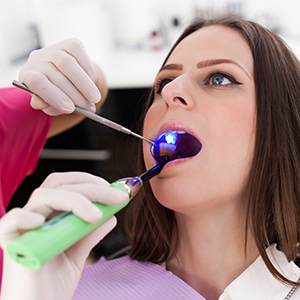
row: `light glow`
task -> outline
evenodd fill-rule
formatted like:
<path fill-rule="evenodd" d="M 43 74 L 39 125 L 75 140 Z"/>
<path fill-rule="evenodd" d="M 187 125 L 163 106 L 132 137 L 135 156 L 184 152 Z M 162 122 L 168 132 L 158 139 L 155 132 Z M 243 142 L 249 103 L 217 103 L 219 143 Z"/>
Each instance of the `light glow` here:
<path fill-rule="evenodd" d="M 166 140 L 168 144 L 172 144 L 175 145 L 176 141 L 176 135 L 172 134 L 173 133 L 168 133 L 165 137 Z"/>

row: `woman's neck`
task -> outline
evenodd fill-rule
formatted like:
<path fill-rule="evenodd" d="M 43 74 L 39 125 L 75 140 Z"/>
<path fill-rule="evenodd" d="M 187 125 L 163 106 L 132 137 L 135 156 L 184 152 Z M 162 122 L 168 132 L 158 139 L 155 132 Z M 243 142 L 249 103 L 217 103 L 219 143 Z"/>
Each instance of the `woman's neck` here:
<path fill-rule="evenodd" d="M 216 300 L 228 285 L 248 267 L 258 257 L 258 251 L 253 240 L 252 236 L 248 233 L 247 249 L 245 249 L 245 213 L 241 212 L 241 209 L 231 204 L 225 205 L 221 208 L 215 209 L 211 209 L 187 215 L 176 213 L 176 217 L 178 224 L 178 244 L 175 256 L 167 262 L 167 268 L 186 282 L 208 300 Z"/>

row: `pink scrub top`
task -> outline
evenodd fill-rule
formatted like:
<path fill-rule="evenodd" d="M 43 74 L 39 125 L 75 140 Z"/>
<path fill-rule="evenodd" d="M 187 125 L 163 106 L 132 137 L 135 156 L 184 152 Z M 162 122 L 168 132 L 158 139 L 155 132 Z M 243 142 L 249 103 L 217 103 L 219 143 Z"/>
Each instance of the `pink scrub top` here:
<path fill-rule="evenodd" d="M 0 89 L 0 218 L 5 214 L 5 210 L 13 194 L 26 176 L 32 173 L 36 167 L 40 153 L 46 141 L 48 132 L 51 125 L 52 118 L 45 114 L 41 111 L 32 109 L 30 105 L 31 96 L 23 90 L 14 87 L 10 88 Z M 0 248 L 0 277 L 2 273 L 2 251 Z"/>

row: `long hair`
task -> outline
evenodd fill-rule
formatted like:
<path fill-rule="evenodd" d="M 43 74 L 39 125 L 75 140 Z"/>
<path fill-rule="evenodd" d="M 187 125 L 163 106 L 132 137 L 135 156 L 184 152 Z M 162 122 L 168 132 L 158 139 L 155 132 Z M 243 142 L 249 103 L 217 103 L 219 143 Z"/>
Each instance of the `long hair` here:
<path fill-rule="evenodd" d="M 268 246 L 275 242 L 290 262 L 297 258 L 297 245 L 300 241 L 300 117 L 300 63 L 289 48 L 280 37 L 258 24 L 235 16 L 226 16 L 218 19 L 200 20 L 194 21 L 182 34 L 172 48 L 164 63 L 176 47 L 185 37 L 206 26 L 219 25 L 230 27 L 240 32 L 250 46 L 254 62 L 254 74 L 256 94 L 256 122 L 255 145 L 252 164 L 247 184 L 249 195 L 246 222 L 246 240 L 249 229 L 253 233 L 258 250 L 264 262 L 274 277 L 287 284 L 295 284 L 278 272 L 269 259 L 265 251 Z M 141 198 L 135 202 L 136 206 L 135 217 L 131 231 L 132 259 L 161 263 L 172 256 L 177 239 L 177 226 L 173 211 L 163 207 L 155 198 L 148 183 L 146 184 Z M 153 101 L 154 93 L 152 88 L 145 109 L 145 113 Z M 145 169 L 141 154 L 139 161 L 141 171 Z"/>

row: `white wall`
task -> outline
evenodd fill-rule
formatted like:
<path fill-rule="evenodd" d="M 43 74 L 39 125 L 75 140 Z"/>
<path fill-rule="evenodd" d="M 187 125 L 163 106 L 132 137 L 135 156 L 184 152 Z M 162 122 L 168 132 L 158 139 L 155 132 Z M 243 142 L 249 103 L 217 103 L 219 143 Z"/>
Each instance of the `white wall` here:
<path fill-rule="evenodd" d="M 3 63 L 7 60 L 11 61 L 17 59 L 30 51 L 36 47 L 37 43 L 35 39 L 34 34 L 31 27 L 34 22 L 32 11 L 28 1 L 20 0 L 9 1 L 5 0 L 0 0 L 0 63 Z"/>
<path fill-rule="evenodd" d="M 107 57 L 116 49 L 116 45 L 125 51 L 138 51 L 142 50 L 149 51 L 149 37 L 152 31 L 160 30 L 163 35 L 164 46 L 168 48 L 176 33 L 171 31 L 171 22 L 174 17 L 178 17 L 184 24 L 190 21 L 196 13 L 206 15 L 215 12 L 221 13 L 229 10 L 242 14 L 246 17 L 259 22 L 271 29 L 277 31 L 289 44 L 300 59 L 300 19 L 298 15 L 300 11 L 300 0 L 245 0 L 12 0 L 0 0 L 0 87 L 7 76 L 7 72 L 16 67 L 14 61 L 28 55 L 37 45 L 37 40 L 31 27 L 35 24 L 39 33 L 39 39 L 41 46 L 47 46 L 68 37 L 78 37 L 83 41 L 91 57 L 102 66 L 102 62 L 107 63 Z M 156 53 L 151 56 L 156 58 L 155 63 L 159 64 L 165 53 L 163 51 L 161 55 Z M 118 55 L 123 61 L 128 56 Z M 121 63 L 117 59 L 116 67 Z M 137 70 L 141 66 L 132 66 Z M 128 61 L 126 68 L 132 64 Z M 13 77 L 17 73 L 14 69 Z M 135 52 L 135 58 L 139 54 Z M 125 73 L 129 71 L 119 70 Z"/>
<path fill-rule="evenodd" d="M 40 27 L 42 47 L 73 34 L 78 36 L 92 45 L 91 40 L 104 39 L 108 48 L 114 43 L 128 42 L 129 40 L 140 39 L 149 31 L 169 27 L 172 17 L 177 16 L 185 21 L 189 21 L 194 11 L 215 10 L 221 11 L 229 7 L 237 7 L 244 15 L 260 22 L 267 26 L 279 29 L 281 34 L 289 38 L 298 38 L 300 34 L 300 19 L 298 15 L 300 11 L 300 1 L 296 0 L 244 0 L 114 0 L 16 0 L 12 1 L 0 0 L 0 64 L 4 60 L 13 60 L 26 54 L 32 49 L 36 47 L 36 40 L 30 27 L 36 23 Z"/>

